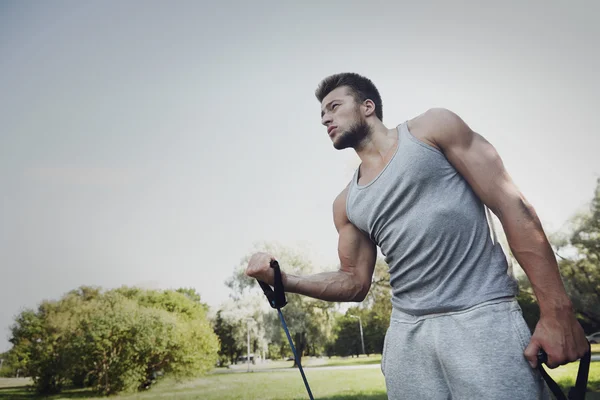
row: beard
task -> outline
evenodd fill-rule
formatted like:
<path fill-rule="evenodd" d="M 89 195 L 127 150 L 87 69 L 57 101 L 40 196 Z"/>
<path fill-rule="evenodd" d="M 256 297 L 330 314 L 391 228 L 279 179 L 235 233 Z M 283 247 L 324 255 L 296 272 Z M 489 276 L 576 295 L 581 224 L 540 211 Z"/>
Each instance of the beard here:
<path fill-rule="evenodd" d="M 341 150 L 347 148 L 352 148 L 356 149 L 361 143 L 371 132 L 371 128 L 363 117 L 360 120 L 351 126 L 347 131 L 341 132 L 334 142 L 333 145 L 337 150 Z"/>

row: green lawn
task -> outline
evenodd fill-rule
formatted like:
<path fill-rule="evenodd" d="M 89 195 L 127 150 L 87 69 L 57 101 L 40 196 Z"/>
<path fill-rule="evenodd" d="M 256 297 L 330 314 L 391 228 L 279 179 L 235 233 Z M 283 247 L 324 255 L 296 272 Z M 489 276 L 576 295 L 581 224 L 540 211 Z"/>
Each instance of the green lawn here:
<path fill-rule="evenodd" d="M 363 365 L 380 364 L 381 360 L 381 353 L 367 356 L 363 355 L 359 357 L 302 357 L 301 362 L 302 366 L 307 368 L 316 367 L 358 365 Z M 285 369 L 293 366 L 293 361 L 270 361 L 258 362 L 255 364 L 250 364 L 250 371 L 260 371 L 266 369 Z M 228 368 L 219 368 L 215 371 L 221 372 L 240 371 L 247 371 L 248 367 L 247 364 L 239 364 L 231 366 Z"/>
<path fill-rule="evenodd" d="M 331 359 L 327 359 L 327 362 L 322 366 L 335 366 L 358 365 L 362 365 L 381 364 L 381 354 L 374 354 L 376 355 L 364 356 L 364 355 L 357 358 L 350 358 L 332 357 Z"/>
<path fill-rule="evenodd" d="M 188 382 L 180 383 L 169 381 L 162 382 L 150 391 L 138 394 L 111 397 L 111 399 L 127 399 L 228 400 L 259 400 L 296 400 L 308 398 L 299 370 L 290 367 L 291 362 L 277 362 L 268 366 L 256 364 L 254 372 L 246 373 L 243 364 L 231 369 L 218 369 L 208 376 Z M 316 399 L 331 400 L 386 400 L 384 379 L 378 366 L 380 356 L 375 355 L 370 357 L 350 358 L 314 359 L 308 358 L 302 363 L 313 394 Z M 30 399 L 39 398 L 28 392 L 25 386 L 30 382 L 26 379 L 0 379 L 0 399 Z M 552 370 L 546 369 L 549 373 L 565 390 L 574 383 L 578 366 L 577 362 Z M 587 395 L 586 400 L 600 400 L 600 361 L 591 364 L 588 388 L 597 391 Z M 81 391 L 68 391 L 63 394 L 46 398 L 55 400 L 76 398 L 83 399 L 100 399 L 89 392 Z M 356 369 L 325 369 L 318 366 L 353 365 L 366 364 L 375 364 L 374 366 Z M 275 366 L 276 371 L 268 371 Z"/>
<path fill-rule="evenodd" d="M 292 400 L 309 398 L 298 370 L 291 370 L 287 372 L 269 372 L 218 374 L 212 375 L 186 383 L 178 384 L 166 382 L 145 393 L 126 396 L 115 396 L 110 399 L 154 399 L 201 400 Z M 340 400 L 344 399 L 353 400 L 387 400 L 383 376 L 378 368 L 370 369 L 338 370 L 307 369 L 305 373 L 314 397 L 318 399 L 329 400 Z M 17 390 L 11 389 L 0 389 L 0 399 L 26 399 L 35 397 L 22 389 Z M 80 398 L 91 399 L 95 397 L 87 397 L 85 393 L 70 392 L 62 396 L 48 397 L 52 399 L 71 398 Z"/>

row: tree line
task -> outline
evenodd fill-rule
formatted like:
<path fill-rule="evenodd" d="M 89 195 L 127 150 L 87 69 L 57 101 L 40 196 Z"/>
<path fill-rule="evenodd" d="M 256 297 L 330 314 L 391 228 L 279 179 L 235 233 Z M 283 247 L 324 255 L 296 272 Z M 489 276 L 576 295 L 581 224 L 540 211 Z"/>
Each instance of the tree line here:
<path fill-rule="evenodd" d="M 325 302 L 294 294 L 287 294 L 288 303 L 283 309 L 299 356 L 348 356 L 361 354 L 363 341 L 366 354 L 381 353 L 391 311 L 389 273 L 384 260 L 378 258 L 373 278 L 371 289 L 365 301 L 341 312 L 340 304 Z M 249 258 L 242 260 L 237 270 L 227 283 L 231 291 L 231 302 L 216 312 L 215 329 L 221 340 L 219 359 L 221 365 L 232 364 L 247 352 L 246 336 L 249 329 L 252 339 L 250 352 L 263 354 L 268 359 L 291 357 L 291 350 L 284 335 L 276 312 L 268 307 L 256 282 L 247 278 L 243 272 Z M 567 291 L 573 303 L 577 317 L 587 334 L 600 330 L 600 179 L 599 179 L 588 211 L 573 217 L 570 226 L 564 231 L 550 235 L 550 241 L 557 257 L 559 268 Z M 287 271 L 297 274 L 307 274 L 315 272 L 314 266 L 300 253 L 270 244 L 264 244 L 254 250 L 276 254 L 282 267 Z M 527 276 L 523 274 L 518 277 L 520 291 L 517 298 L 529 328 L 533 333 L 540 314 L 539 307 Z M 517 260 L 513 256 L 507 243 L 503 245 L 511 264 L 518 266 Z M 249 325 L 239 322 L 249 319 L 258 323 Z M 363 338 L 360 337 L 359 323 L 363 325 Z"/>
<path fill-rule="evenodd" d="M 43 301 L 36 309 L 25 310 L 15 317 L 10 340 L 13 348 L 1 355 L 0 376 L 27 376 L 32 378 L 36 392 L 46 394 L 57 393 L 66 387 L 88 388 L 104 395 L 148 389 L 163 375 L 181 379 L 199 377 L 217 366 L 228 366 L 245 359 L 249 339 L 253 359 L 289 359 L 292 353 L 276 311 L 271 308 L 255 280 L 247 278 L 244 271 L 248 256 L 240 262 L 226 283 L 230 290 L 230 299 L 217 309 L 210 309 L 194 289 L 154 290 L 125 287 L 104 291 L 99 288 L 81 287 L 66 294 L 57 301 Z M 300 359 L 304 356 L 357 356 L 363 352 L 367 355 L 381 353 L 391 313 L 391 294 L 387 264 L 378 258 L 370 291 L 364 302 L 347 304 L 326 302 L 295 294 L 286 294 L 288 304 L 282 309 Z M 588 334 L 600 330 L 600 178 L 588 211 L 574 217 L 568 230 L 550 236 L 567 292 L 572 300 L 578 319 Z M 300 252 L 270 244 L 263 244 L 252 251 L 261 250 L 276 254 L 283 269 L 291 273 L 306 274 L 319 272 L 306 256 Z M 527 277 L 523 275 L 519 280 L 520 292 L 517 298 L 532 332 L 539 318 L 539 309 Z M 507 245 L 507 256 L 516 264 Z"/>

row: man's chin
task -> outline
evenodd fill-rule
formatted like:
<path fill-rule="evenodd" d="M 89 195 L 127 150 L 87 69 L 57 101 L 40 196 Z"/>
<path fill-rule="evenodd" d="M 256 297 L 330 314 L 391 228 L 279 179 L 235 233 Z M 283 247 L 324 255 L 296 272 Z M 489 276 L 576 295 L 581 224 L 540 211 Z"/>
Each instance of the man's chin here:
<path fill-rule="evenodd" d="M 334 148 L 338 150 L 342 150 L 347 148 L 352 147 L 348 140 L 347 139 L 343 134 L 340 134 L 333 138 L 332 143 Z"/>
<path fill-rule="evenodd" d="M 350 144 L 344 143 L 333 142 L 333 147 L 337 150 L 342 150 L 353 147 Z"/>

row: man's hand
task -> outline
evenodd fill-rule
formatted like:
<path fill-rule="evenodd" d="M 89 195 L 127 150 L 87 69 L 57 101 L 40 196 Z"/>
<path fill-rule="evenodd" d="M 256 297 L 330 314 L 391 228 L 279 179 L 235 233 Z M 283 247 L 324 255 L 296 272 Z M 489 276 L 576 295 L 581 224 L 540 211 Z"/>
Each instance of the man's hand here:
<path fill-rule="evenodd" d="M 273 256 L 267 253 L 260 252 L 252 255 L 248 263 L 245 273 L 248 277 L 254 278 L 258 280 L 268 284 L 272 286 L 274 285 L 274 272 L 270 265 L 271 261 L 276 260 Z"/>
<path fill-rule="evenodd" d="M 587 340 L 583 329 L 571 311 L 562 315 L 545 316 L 541 316 L 537 324 L 529 344 L 523 353 L 533 368 L 537 368 L 538 364 L 537 356 L 540 349 L 545 351 L 548 357 L 547 366 L 552 369 L 557 367 L 577 360 L 583 357 L 589 349 Z"/>

